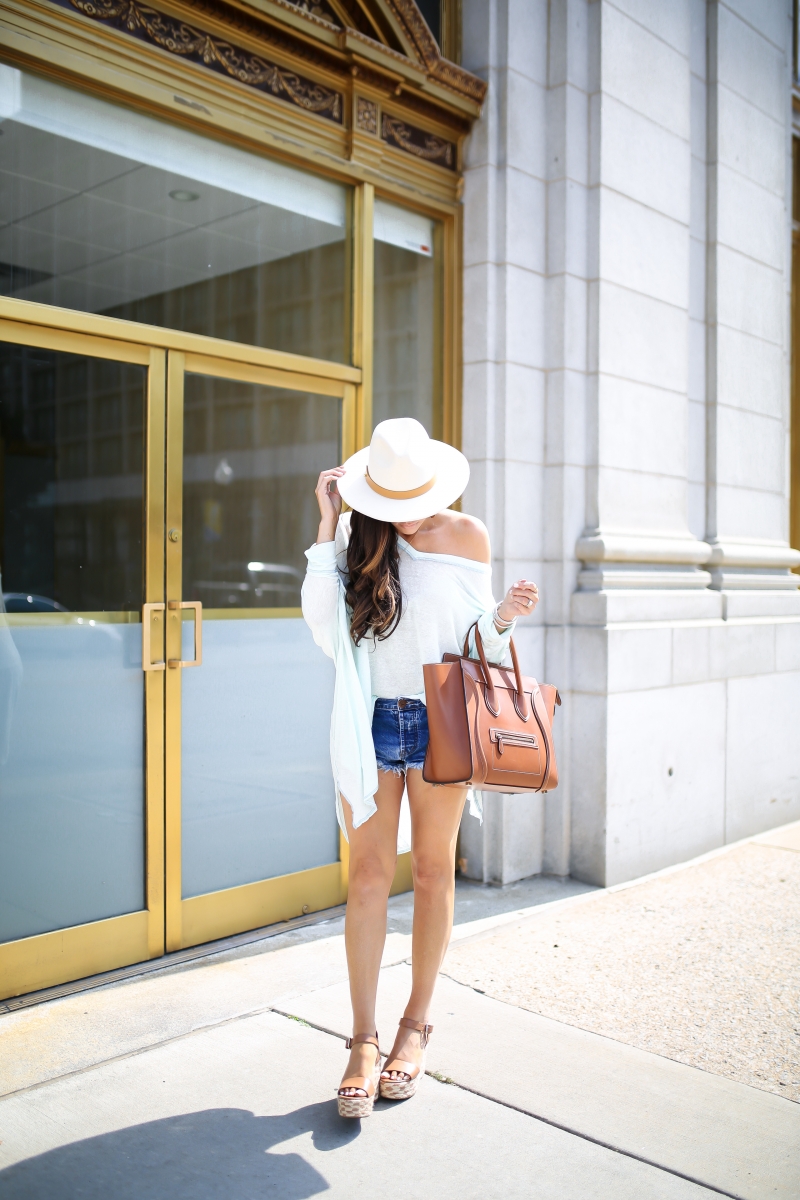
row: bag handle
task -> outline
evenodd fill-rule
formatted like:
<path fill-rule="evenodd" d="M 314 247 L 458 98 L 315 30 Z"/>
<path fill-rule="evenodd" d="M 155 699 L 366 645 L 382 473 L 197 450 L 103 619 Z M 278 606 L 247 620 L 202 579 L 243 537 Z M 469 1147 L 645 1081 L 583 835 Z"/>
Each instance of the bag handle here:
<path fill-rule="evenodd" d="M 477 621 L 469 629 L 465 638 L 463 657 L 469 657 L 469 641 L 470 633 L 475 629 L 475 642 L 484 678 L 487 704 L 494 716 L 499 713 L 494 684 L 486 657 Z M 515 706 L 521 719 L 527 721 L 530 715 L 530 711 L 526 694 L 523 688 L 521 671 L 515 646 L 512 637 L 509 643 L 516 683 L 515 696 Z"/>
<path fill-rule="evenodd" d="M 519 715 L 523 721 L 527 721 L 530 715 L 530 711 L 527 696 L 523 688 L 521 671 L 515 646 L 512 637 L 509 642 L 512 661 L 514 669 L 516 684 L 515 706 Z"/>

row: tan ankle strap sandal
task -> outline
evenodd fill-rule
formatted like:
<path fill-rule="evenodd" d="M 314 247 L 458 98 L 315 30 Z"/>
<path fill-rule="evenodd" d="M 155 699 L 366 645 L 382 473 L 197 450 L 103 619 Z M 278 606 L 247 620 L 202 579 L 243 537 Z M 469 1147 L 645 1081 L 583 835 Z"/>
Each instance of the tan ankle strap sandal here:
<path fill-rule="evenodd" d="M 410 1098 L 415 1094 L 424 1071 L 424 1052 L 433 1029 L 432 1025 L 404 1017 L 399 1020 L 399 1027 L 417 1031 L 420 1035 L 420 1046 L 423 1051 L 422 1063 L 416 1064 L 400 1059 L 387 1060 L 380 1078 L 380 1094 L 384 1099 L 401 1100 Z M 394 1072 L 397 1078 L 388 1078 L 390 1072 Z"/>
<path fill-rule="evenodd" d="M 379 1086 L 381 1056 L 377 1031 L 374 1035 L 364 1034 L 356 1034 L 346 1040 L 345 1045 L 348 1051 L 355 1045 L 364 1044 L 375 1046 L 377 1052 L 372 1077 L 356 1076 L 345 1078 L 337 1091 L 339 1116 L 349 1118 L 359 1118 L 371 1115 Z M 365 1095 L 343 1095 L 348 1090 L 362 1091 Z"/>

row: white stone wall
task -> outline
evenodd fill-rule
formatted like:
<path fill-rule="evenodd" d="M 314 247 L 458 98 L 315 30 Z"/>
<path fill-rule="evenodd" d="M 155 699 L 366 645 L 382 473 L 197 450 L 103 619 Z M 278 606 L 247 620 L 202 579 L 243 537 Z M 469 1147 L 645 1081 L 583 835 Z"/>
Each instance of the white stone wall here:
<path fill-rule="evenodd" d="M 470 142 L 465 197 L 465 450 L 474 466 L 465 506 L 486 519 L 493 537 L 497 590 L 522 575 L 539 579 L 544 602 L 518 638 L 527 670 L 560 686 L 566 702 L 556 718 L 561 784 L 548 798 L 491 797 L 483 830 L 467 819 L 461 833 L 468 875 L 503 882 L 542 870 L 611 884 L 800 815 L 800 595 L 788 569 L 800 556 L 788 549 L 790 0 L 464 0 L 464 62 L 491 84 L 485 113 Z"/>

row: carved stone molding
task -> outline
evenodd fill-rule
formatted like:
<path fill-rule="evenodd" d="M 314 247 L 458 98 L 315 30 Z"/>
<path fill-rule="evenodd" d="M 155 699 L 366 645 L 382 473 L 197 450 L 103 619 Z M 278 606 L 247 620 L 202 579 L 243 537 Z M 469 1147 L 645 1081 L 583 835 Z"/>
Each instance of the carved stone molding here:
<path fill-rule="evenodd" d="M 377 104 L 371 100 L 362 96 L 358 96 L 356 100 L 356 125 L 359 130 L 377 136 L 378 128 L 377 116 L 378 116 Z"/>
<path fill-rule="evenodd" d="M 698 567 L 708 562 L 711 552 L 709 545 L 680 530 L 673 531 L 619 530 L 596 529 L 584 532 L 576 544 L 576 558 L 587 564 L 614 563 L 690 564 Z"/>
<path fill-rule="evenodd" d="M 54 0 L 64 7 L 74 8 L 90 19 L 100 21 L 142 40 L 149 41 L 170 53 L 212 69 L 305 110 L 340 124 L 343 119 L 343 102 L 341 94 L 184 22 L 169 16 L 136 0 Z"/>
<path fill-rule="evenodd" d="M 387 143 L 428 162 L 436 163 L 452 170 L 456 170 L 456 158 L 455 145 L 430 133 L 410 125 L 400 119 L 383 112 L 381 124 L 381 139 Z"/>

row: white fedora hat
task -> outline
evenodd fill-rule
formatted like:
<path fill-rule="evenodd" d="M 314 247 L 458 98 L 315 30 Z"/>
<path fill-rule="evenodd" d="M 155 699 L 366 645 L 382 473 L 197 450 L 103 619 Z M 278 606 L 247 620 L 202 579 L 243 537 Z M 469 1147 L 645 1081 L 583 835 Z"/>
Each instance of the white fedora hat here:
<path fill-rule="evenodd" d="M 337 480 L 339 494 L 352 509 L 376 519 L 389 522 L 409 522 L 424 519 L 448 507 L 462 494 L 469 480 L 470 468 L 465 455 L 445 443 L 431 439 L 422 425 L 413 418 L 396 418 L 381 422 L 376 426 L 369 446 L 357 452 L 343 464 L 345 475 Z"/>

